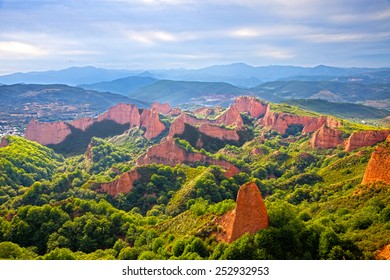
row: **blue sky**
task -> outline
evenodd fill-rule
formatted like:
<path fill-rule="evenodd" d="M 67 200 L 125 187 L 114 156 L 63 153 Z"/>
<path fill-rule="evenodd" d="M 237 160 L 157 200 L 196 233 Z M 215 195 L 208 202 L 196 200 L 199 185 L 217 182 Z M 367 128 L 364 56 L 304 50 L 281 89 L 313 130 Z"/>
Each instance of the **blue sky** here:
<path fill-rule="evenodd" d="M 321 64 L 336 66 L 379 67 L 390 66 L 390 0 L 242 0 L 211 0 L 207 1 L 155 0 L 0 0 L 0 74 L 38 70 L 59 69 L 75 66 L 93 65 L 97 67 L 127 69 L 199 68 L 215 64 L 242 62 L 255 66 L 266 65 L 290 65 L 313 66 Z"/>

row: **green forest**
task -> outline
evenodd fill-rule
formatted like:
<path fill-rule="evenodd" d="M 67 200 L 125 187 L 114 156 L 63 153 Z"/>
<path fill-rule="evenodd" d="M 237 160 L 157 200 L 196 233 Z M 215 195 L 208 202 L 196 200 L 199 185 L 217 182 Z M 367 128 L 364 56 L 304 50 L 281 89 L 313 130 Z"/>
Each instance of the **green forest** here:
<path fill-rule="evenodd" d="M 329 149 L 313 149 L 310 145 L 310 137 L 301 133 L 302 128 L 292 128 L 282 135 L 274 131 L 265 131 L 249 115 L 243 114 L 247 131 L 240 141 L 224 143 L 197 135 L 208 141 L 200 151 L 189 137 L 196 132 L 187 127 L 184 135 L 176 143 L 185 150 L 199 152 L 215 159 L 228 161 L 238 167 L 242 172 L 228 179 L 220 166 L 197 163 L 191 165 L 179 164 L 173 167 L 159 164 L 136 166 L 136 160 L 153 142 L 148 142 L 134 128 L 125 135 L 103 138 L 92 137 L 89 157 L 85 151 L 76 155 L 60 154 L 49 148 L 17 136 L 6 136 L 7 146 L 0 148 L 0 259 L 75 260 L 163 260 L 289 259 L 311 259 L 352 260 L 375 259 L 375 252 L 390 243 L 390 186 L 380 182 L 367 185 L 361 184 L 365 169 L 375 146 L 366 147 L 350 152 L 341 148 Z M 266 205 L 269 219 L 269 227 L 251 235 L 246 234 L 230 244 L 218 241 L 215 234 L 221 229 L 214 222 L 216 218 L 235 208 L 239 187 L 248 182 L 256 182 Z M 98 191 L 101 183 L 110 182 L 125 172 L 135 169 L 140 175 L 131 191 L 114 196 Z M 263 132 L 264 142 L 258 139 Z"/>

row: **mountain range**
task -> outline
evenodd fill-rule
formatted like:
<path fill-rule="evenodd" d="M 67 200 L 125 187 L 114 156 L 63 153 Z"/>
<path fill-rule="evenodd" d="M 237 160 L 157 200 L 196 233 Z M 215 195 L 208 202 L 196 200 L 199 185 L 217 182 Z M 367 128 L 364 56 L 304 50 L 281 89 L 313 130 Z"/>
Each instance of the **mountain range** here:
<path fill-rule="evenodd" d="M 273 81 L 281 79 L 285 79 L 294 80 L 297 75 L 301 79 L 309 79 L 312 77 L 325 77 L 326 79 L 338 77 L 349 77 L 346 79 L 370 81 L 378 76 L 382 76 L 382 82 L 389 82 L 388 72 L 390 68 L 345 68 L 333 67 L 321 65 L 314 67 L 282 66 L 260 66 L 256 67 L 241 63 L 226 65 L 216 65 L 199 69 L 172 69 L 122 70 L 98 68 L 89 66 L 85 67 L 73 67 L 61 70 L 36 72 L 17 73 L 0 76 L 0 83 L 7 84 L 21 83 L 56 84 L 66 84 L 70 85 L 89 84 L 109 81 L 130 76 L 138 76 L 169 80 L 184 81 L 225 82 L 236 86 L 249 88 L 254 87 L 264 82 Z"/>

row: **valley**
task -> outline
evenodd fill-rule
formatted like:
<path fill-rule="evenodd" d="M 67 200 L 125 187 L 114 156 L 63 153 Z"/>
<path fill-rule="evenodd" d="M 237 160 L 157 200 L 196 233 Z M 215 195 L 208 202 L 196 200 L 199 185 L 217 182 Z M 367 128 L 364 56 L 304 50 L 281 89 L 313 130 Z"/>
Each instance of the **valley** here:
<path fill-rule="evenodd" d="M 345 119 L 286 104 L 269 103 L 257 96 L 230 96 L 226 107 L 212 106 L 177 107 L 169 104 L 119 102 L 91 116 L 75 116 L 71 119 L 60 117 L 49 122 L 34 118 L 28 122 L 23 136 L 6 136 L 2 138 L 0 148 L 0 258 L 29 259 L 340 259 L 382 259 L 390 243 L 389 175 L 390 129 L 380 124 L 372 125 Z M 384 111 L 373 111 L 380 120 L 385 116 Z"/>

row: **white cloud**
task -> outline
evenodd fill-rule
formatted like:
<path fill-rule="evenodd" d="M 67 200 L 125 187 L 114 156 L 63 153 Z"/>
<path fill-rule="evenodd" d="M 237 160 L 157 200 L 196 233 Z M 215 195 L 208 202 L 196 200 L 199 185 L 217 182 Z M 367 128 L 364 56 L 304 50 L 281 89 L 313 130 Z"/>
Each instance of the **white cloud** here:
<path fill-rule="evenodd" d="M 47 55 L 47 51 L 44 50 L 31 44 L 26 43 L 17 41 L 0 41 L 0 52 L 2 57 L 6 57 L 10 55 L 11 55 L 17 58 L 35 57 L 39 57 Z"/>
<path fill-rule="evenodd" d="M 367 33 L 350 33 L 347 32 L 343 33 L 322 33 L 310 34 L 302 36 L 304 40 L 315 43 L 338 43 L 359 42 L 379 41 L 383 40 L 390 39 L 390 32 Z"/>

